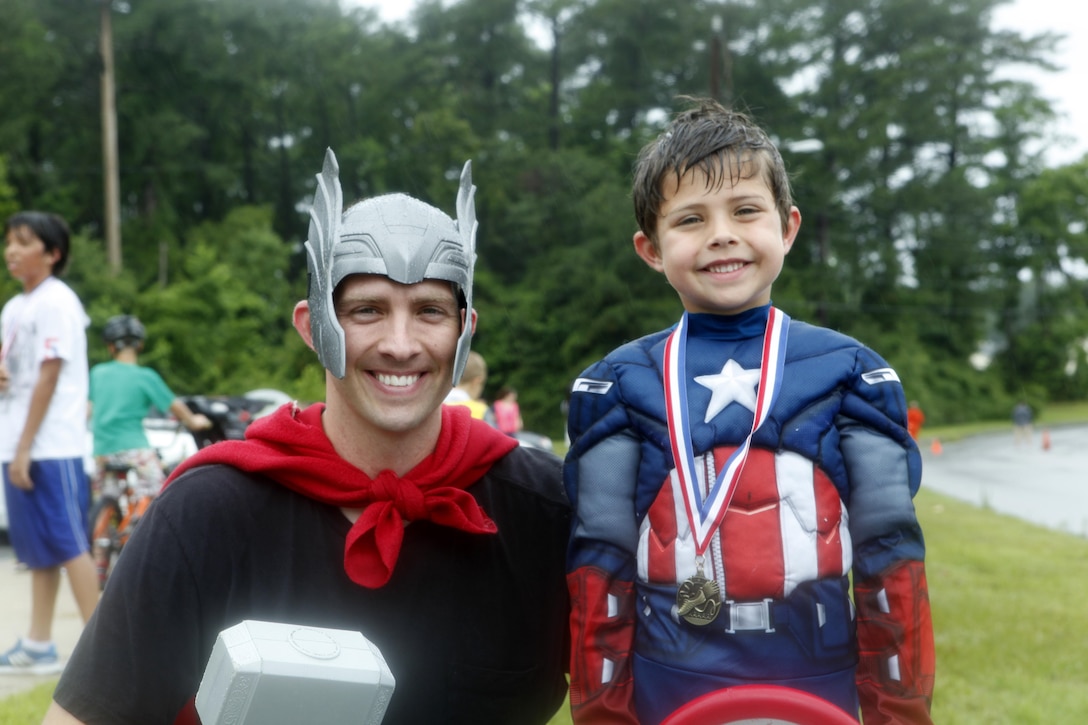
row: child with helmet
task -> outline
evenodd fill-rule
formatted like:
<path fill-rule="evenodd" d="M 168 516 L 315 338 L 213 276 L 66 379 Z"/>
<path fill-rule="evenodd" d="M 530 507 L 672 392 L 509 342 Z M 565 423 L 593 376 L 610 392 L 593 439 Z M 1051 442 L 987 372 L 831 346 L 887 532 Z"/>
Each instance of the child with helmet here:
<path fill-rule="evenodd" d="M 95 365 L 90 372 L 91 428 L 94 440 L 93 453 L 100 470 L 107 460 L 127 465 L 136 471 L 140 495 L 158 493 L 164 479 L 164 472 L 157 451 L 150 445 L 143 427 L 143 420 L 153 406 L 164 412 L 170 412 L 190 430 L 203 430 L 212 427 L 212 421 L 202 414 L 194 412 L 172 392 L 156 370 L 139 364 L 138 357 L 143 348 L 146 332 L 144 325 L 135 316 L 124 314 L 109 318 L 104 328 L 103 336 L 113 360 Z"/>

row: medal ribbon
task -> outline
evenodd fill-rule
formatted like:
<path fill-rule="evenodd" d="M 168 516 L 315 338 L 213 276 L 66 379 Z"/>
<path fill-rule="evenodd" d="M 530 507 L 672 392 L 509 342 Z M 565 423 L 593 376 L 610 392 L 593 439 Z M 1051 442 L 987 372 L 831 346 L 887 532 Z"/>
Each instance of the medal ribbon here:
<path fill-rule="evenodd" d="M 688 316 L 685 312 L 676 328 L 667 339 L 664 352 L 666 413 L 671 447 L 675 464 L 673 476 L 678 477 L 691 530 L 695 538 L 697 556 L 702 556 L 727 510 L 745 464 L 754 434 L 767 418 L 781 388 L 788 334 L 789 316 L 772 306 L 769 311 L 762 347 L 761 364 L 756 403 L 751 431 L 738 449 L 730 456 L 704 501 L 697 478 L 690 429 L 686 379 L 686 359 Z"/>

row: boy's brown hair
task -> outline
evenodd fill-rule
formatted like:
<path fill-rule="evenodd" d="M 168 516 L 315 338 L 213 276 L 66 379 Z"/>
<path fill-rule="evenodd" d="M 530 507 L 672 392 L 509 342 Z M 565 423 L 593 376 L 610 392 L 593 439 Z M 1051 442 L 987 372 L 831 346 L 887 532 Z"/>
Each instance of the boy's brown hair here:
<path fill-rule="evenodd" d="M 712 99 L 684 97 L 697 105 L 678 114 L 659 137 L 642 148 L 635 165 L 632 193 L 636 219 L 640 229 L 657 246 L 657 221 L 660 209 L 665 200 L 662 189 L 664 178 L 673 173 L 678 183 L 686 173 L 698 168 L 706 174 L 708 185 L 716 187 L 761 173 L 772 192 L 785 229 L 793 203 L 789 179 L 782 157 L 764 130 L 745 114 L 727 109 Z"/>

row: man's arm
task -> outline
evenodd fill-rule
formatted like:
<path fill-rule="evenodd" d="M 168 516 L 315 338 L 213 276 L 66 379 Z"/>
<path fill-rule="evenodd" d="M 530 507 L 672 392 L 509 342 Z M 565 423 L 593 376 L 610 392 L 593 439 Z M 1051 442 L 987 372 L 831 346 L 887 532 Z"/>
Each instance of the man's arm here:
<path fill-rule="evenodd" d="M 27 417 L 18 441 L 14 457 L 9 469 L 9 476 L 13 485 L 24 490 L 33 490 L 33 485 L 29 473 L 32 445 L 44 419 L 56 389 L 63 363 L 63 359 L 53 358 L 42 362 L 38 379 L 33 390 Z"/>
<path fill-rule="evenodd" d="M 42 721 L 42 725 L 84 725 L 83 721 L 77 719 L 63 708 L 55 702 L 52 702 Z"/>

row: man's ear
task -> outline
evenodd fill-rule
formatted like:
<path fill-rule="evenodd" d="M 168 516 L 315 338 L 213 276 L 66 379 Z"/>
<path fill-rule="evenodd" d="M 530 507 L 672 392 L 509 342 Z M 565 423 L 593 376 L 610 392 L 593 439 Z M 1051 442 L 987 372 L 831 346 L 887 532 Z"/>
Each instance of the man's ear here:
<path fill-rule="evenodd" d="M 476 329 L 478 316 L 477 311 L 473 308 L 471 311 L 471 334 L 474 335 Z"/>
<path fill-rule="evenodd" d="M 310 349 L 314 349 L 312 334 L 310 310 L 308 300 L 302 300 L 297 303 L 293 311 L 293 323 L 296 330 L 305 343 Z"/>
<path fill-rule="evenodd" d="M 641 259 L 650 267 L 658 272 L 665 272 L 661 258 L 660 252 L 656 245 L 644 232 L 640 230 L 635 233 L 633 237 L 633 244 L 636 252 Z"/>

